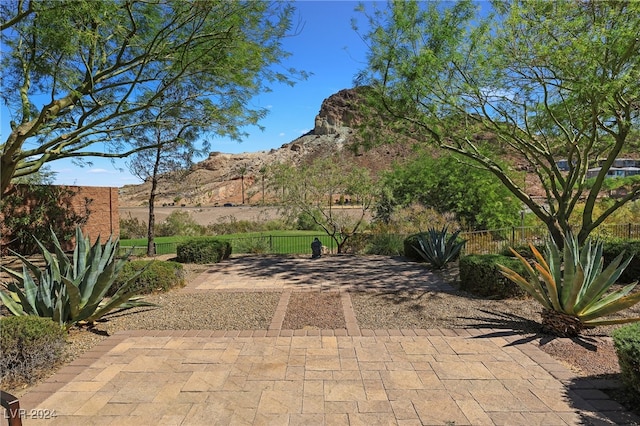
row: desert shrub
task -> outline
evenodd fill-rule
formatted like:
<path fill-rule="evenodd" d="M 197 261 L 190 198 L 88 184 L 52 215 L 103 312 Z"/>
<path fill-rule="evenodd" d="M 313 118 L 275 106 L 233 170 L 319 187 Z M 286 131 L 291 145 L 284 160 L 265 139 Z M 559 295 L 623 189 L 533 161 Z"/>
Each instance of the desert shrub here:
<path fill-rule="evenodd" d="M 128 218 L 122 218 L 119 220 L 120 234 L 120 239 L 132 239 L 143 238 L 147 237 L 148 233 L 148 227 L 145 222 L 133 217 L 130 213 Z"/>
<path fill-rule="evenodd" d="M 0 380 L 5 387 L 24 383 L 31 384 L 41 378 L 44 373 L 62 361 L 64 355 L 65 339 L 66 334 L 64 328 L 54 322 L 49 318 L 28 315 L 26 316 L 10 316 L 0 318 L 0 354 Z"/>
<path fill-rule="evenodd" d="M 64 246 L 75 238 L 75 227 L 85 225 L 90 215 L 90 206 L 93 200 L 86 198 L 80 199 L 76 191 L 69 187 L 48 185 L 28 184 L 16 186 L 7 194 L 0 199 L 0 216 L 4 217 L 0 225 L 0 231 L 3 237 L 2 251 L 9 249 L 24 255 L 37 254 L 41 250 L 36 239 L 50 249 L 53 245 L 50 229 L 55 229 L 58 239 Z M 76 208 L 72 207 L 74 203 L 78 203 Z"/>
<path fill-rule="evenodd" d="M 425 261 L 422 257 L 418 252 L 415 247 L 420 245 L 418 242 L 421 237 L 428 237 L 428 232 L 423 232 L 410 235 L 404 239 L 403 244 L 404 256 L 412 260 L 420 262 Z"/>
<path fill-rule="evenodd" d="M 193 219 L 188 211 L 175 210 L 165 220 L 156 226 L 155 230 L 156 236 L 160 237 L 163 236 L 195 236 L 204 235 L 206 228 L 200 225 Z"/>
<path fill-rule="evenodd" d="M 297 216 L 296 221 L 296 229 L 303 230 L 318 231 L 323 229 L 313 220 L 313 216 L 306 212 L 302 212 Z"/>
<path fill-rule="evenodd" d="M 461 289 L 478 296 L 495 299 L 500 299 L 523 296 L 527 293 L 517 285 L 507 278 L 503 276 L 499 269 L 498 264 L 506 266 L 520 273 L 525 273 L 524 267 L 516 258 L 495 254 L 490 254 L 486 255 L 472 255 L 462 256 L 459 261 L 459 276 Z"/>
<path fill-rule="evenodd" d="M 640 240 L 614 240 L 604 243 L 603 254 L 605 268 L 609 264 L 620 254 L 624 252 L 625 254 L 625 258 L 633 255 L 633 258 L 618 279 L 618 283 L 631 283 L 636 281 L 640 281 Z"/>
<path fill-rule="evenodd" d="M 236 253 L 265 254 L 271 252 L 271 246 L 269 241 L 269 237 L 249 237 L 238 239 L 233 241 L 233 251 Z"/>
<path fill-rule="evenodd" d="M 396 234 L 373 234 L 370 239 L 368 244 L 365 250 L 366 254 L 372 254 L 394 256 L 403 255 L 404 251 L 404 236 Z"/>
<path fill-rule="evenodd" d="M 216 263 L 228 258 L 231 254 L 231 245 L 229 242 L 211 238 L 204 238 L 200 239 L 192 239 L 178 245 L 176 249 L 177 253 L 177 261 L 181 263 L 194 263 L 198 264 L 207 263 Z"/>
<path fill-rule="evenodd" d="M 516 252 L 528 260 L 534 260 L 535 257 L 529 245 L 518 245 L 513 247 Z M 501 250 L 500 254 L 504 256 L 511 257 L 515 258 L 514 254 L 511 250 L 512 247 L 508 246 L 506 246 Z M 545 248 L 544 244 L 537 244 L 533 246 L 539 251 L 543 252 Z"/>
<path fill-rule="evenodd" d="M 148 294 L 159 291 L 167 291 L 174 287 L 183 286 L 185 282 L 185 274 L 183 265 L 177 262 L 169 261 L 147 260 L 135 260 L 126 263 L 117 278 L 115 282 L 109 290 L 107 295 L 111 296 L 116 293 L 118 289 L 133 277 L 133 281 L 130 285 L 129 289 L 139 295 Z"/>
<path fill-rule="evenodd" d="M 633 395 L 636 400 L 640 402 L 640 322 L 618 328 L 612 334 L 613 339 L 616 350 L 621 371 L 621 375 L 623 382 Z"/>

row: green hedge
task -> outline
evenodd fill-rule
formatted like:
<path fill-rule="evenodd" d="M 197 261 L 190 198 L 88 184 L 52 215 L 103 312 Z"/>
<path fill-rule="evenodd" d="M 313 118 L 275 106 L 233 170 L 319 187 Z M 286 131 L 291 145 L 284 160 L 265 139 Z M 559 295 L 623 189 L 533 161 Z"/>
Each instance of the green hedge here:
<path fill-rule="evenodd" d="M 619 283 L 631 283 L 636 281 L 640 281 L 640 240 L 626 240 L 624 241 L 611 241 L 605 242 L 603 249 L 603 254 L 605 267 L 621 253 L 624 251 L 625 255 L 625 259 L 633 254 L 633 258 L 618 280 Z"/>
<path fill-rule="evenodd" d="M 232 251 L 231 244 L 227 241 L 223 241 L 219 239 L 211 238 L 201 239 L 192 239 L 180 244 L 176 247 L 177 255 L 177 261 L 181 263 L 194 263 L 198 264 L 209 263 L 217 263 L 229 257 Z"/>
<path fill-rule="evenodd" d="M 516 258 L 495 254 L 487 255 L 472 255 L 462 256 L 459 261 L 459 268 L 460 288 L 468 292 L 478 296 L 499 299 L 525 296 L 527 293 L 514 283 L 502 275 L 497 265 L 500 264 L 509 268 L 523 275 L 526 273 L 524 267 Z"/>
<path fill-rule="evenodd" d="M 7 386 L 14 386 L 33 383 L 61 362 L 64 356 L 66 331 L 50 318 L 45 318 L 34 316 L 9 316 L 0 318 L 0 331 L 0 382 Z"/>
<path fill-rule="evenodd" d="M 177 286 L 183 286 L 185 283 L 185 274 L 183 265 L 177 262 L 169 261 L 147 260 L 135 260 L 127 262 L 114 283 L 107 293 L 108 297 L 114 295 L 120 287 L 126 283 L 128 279 L 143 269 L 144 270 L 134 281 L 130 288 L 131 290 L 135 290 L 137 294 L 149 294 L 158 291 L 166 291 Z"/>
<path fill-rule="evenodd" d="M 621 327 L 613 331 L 612 335 L 617 354 L 621 372 L 621 377 L 623 382 L 637 400 L 640 402 L 640 322 Z"/>

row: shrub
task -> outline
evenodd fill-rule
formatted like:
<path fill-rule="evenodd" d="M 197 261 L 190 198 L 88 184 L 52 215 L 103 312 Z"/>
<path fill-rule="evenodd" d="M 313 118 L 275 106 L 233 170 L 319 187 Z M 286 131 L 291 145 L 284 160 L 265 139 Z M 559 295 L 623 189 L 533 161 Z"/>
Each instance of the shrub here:
<path fill-rule="evenodd" d="M 264 254 L 269 253 L 271 250 L 270 242 L 268 237 L 250 237 L 234 240 L 233 247 L 234 252 L 239 253 Z"/>
<path fill-rule="evenodd" d="M 198 264 L 207 263 L 216 263 L 228 258 L 231 254 L 231 246 L 229 242 L 211 238 L 197 239 L 189 240 L 178 245 L 176 249 L 177 253 L 177 261 L 181 263 L 194 263 Z"/>
<path fill-rule="evenodd" d="M 131 279 L 130 291 L 134 292 L 139 295 L 148 294 L 159 291 L 165 291 L 178 286 L 183 286 L 185 283 L 185 274 L 183 265 L 177 262 L 169 261 L 147 260 L 135 260 L 126 263 L 121 272 L 107 294 L 110 296 L 114 294 L 127 282 Z"/>
<path fill-rule="evenodd" d="M 525 269 L 516 258 L 494 254 L 488 255 L 472 255 L 462 256 L 459 261 L 459 276 L 461 289 L 478 296 L 496 299 L 500 299 L 525 296 L 526 292 L 501 274 L 498 264 L 507 265 L 513 269 L 524 273 Z"/>
<path fill-rule="evenodd" d="M 402 255 L 404 252 L 404 238 L 402 235 L 394 234 L 373 234 L 370 239 L 366 249 L 366 254 L 372 254 L 394 256 Z"/>
<path fill-rule="evenodd" d="M 633 395 L 636 400 L 640 401 L 640 323 L 628 325 L 615 330 L 612 334 L 613 339 L 616 350 L 621 371 L 621 375 L 623 382 Z"/>
<path fill-rule="evenodd" d="M 562 250 L 552 240 L 547 243 L 544 257 L 535 247 L 530 246 L 535 258 L 533 266 L 521 256 L 515 253 L 521 263 L 525 268 L 526 274 L 519 273 L 507 267 L 501 266 L 503 274 L 524 289 L 543 306 L 542 317 L 543 329 L 553 335 L 565 337 L 575 337 L 586 327 L 590 327 L 640 321 L 640 318 L 627 318 L 603 319 L 640 302 L 640 292 L 631 293 L 636 284 L 631 284 L 614 291 L 610 291 L 613 286 L 631 259 L 623 260 L 623 254 L 619 255 L 603 270 L 603 243 L 588 240 L 581 248 L 574 234 L 566 233 L 564 240 L 564 246 Z"/>
<path fill-rule="evenodd" d="M 10 316 L 0 318 L 0 354 L 0 380 L 4 386 L 16 385 L 25 383 L 30 384 L 38 380 L 47 370 L 61 362 L 64 355 L 65 339 L 65 330 L 50 319 L 33 316 Z"/>
<path fill-rule="evenodd" d="M 160 237 L 165 236 L 197 236 L 205 233 L 205 227 L 201 226 L 193 219 L 188 211 L 175 210 L 164 221 L 156 226 L 155 230 L 156 236 Z"/>
<path fill-rule="evenodd" d="M 120 230 L 120 239 L 132 239 L 143 238 L 147 237 L 148 233 L 148 227 L 145 222 L 133 217 L 130 213 L 128 218 L 124 219 L 121 218 L 119 222 Z"/>
<path fill-rule="evenodd" d="M 618 279 L 618 282 L 626 284 L 631 283 L 636 281 L 640 281 L 640 240 L 627 240 L 617 241 L 615 240 L 606 242 L 603 249 L 604 265 L 605 267 L 611 263 L 619 255 L 624 252 L 626 256 L 633 256 L 633 257 Z"/>
<path fill-rule="evenodd" d="M 296 222 L 296 229 L 301 230 L 305 230 L 316 231 L 323 229 L 315 222 L 313 218 L 309 213 L 305 212 L 301 212 L 297 217 Z"/>
<path fill-rule="evenodd" d="M 428 233 L 424 232 L 420 232 L 422 233 L 417 233 L 409 236 L 405 239 L 403 243 L 404 249 L 404 256 L 414 261 L 423 262 L 424 260 L 415 247 L 419 245 L 418 241 L 421 237 L 428 236 Z"/>
<path fill-rule="evenodd" d="M 23 264 L 22 272 L 17 272 L 0 265 L 0 269 L 16 280 L 6 285 L 6 291 L 0 291 L 0 299 L 14 316 L 33 315 L 51 318 L 56 322 L 68 328 L 78 323 L 91 324 L 112 310 L 136 306 L 148 306 L 148 303 L 132 298 L 133 294 L 129 289 L 130 282 L 124 285 L 109 300 L 104 297 L 126 262 L 126 258 L 116 259 L 118 240 L 110 237 L 102 247 L 99 237 L 92 247 L 88 236 L 84 236 L 79 226 L 76 230 L 76 243 L 72 260 L 64 253 L 55 234 L 51 231 L 55 252 L 51 253 L 38 241 L 46 264 L 43 270 L 24 257 L 16 253 Z"/>

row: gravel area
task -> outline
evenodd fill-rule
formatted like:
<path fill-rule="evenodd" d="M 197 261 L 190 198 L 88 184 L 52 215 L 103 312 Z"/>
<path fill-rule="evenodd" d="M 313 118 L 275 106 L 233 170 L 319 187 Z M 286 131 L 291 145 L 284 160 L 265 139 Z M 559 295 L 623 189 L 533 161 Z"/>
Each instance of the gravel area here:
<path fill-rule="evenodd" d="M 282 329 L 342 329 L 346 328 L 341 298 L 338 293 L 302 292 L 304 293 L 292 293 L 288 305 L 286 314 L 283 322 Z"/>

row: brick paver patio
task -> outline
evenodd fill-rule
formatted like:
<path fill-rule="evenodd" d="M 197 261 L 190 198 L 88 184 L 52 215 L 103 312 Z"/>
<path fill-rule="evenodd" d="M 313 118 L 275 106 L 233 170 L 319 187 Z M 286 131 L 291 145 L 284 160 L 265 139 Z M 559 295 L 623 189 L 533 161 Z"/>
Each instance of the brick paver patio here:
<path fill-rule="evenodd" d="M 572 373 L 531 343 L 511 344 L 517 337 L 501 337 L 492 330 L 363 330 L 359 329 L 347 290 L 353 289 L 374 291 L 393 287 L 411 289 L 418 274 L 424 287 L 425 272 L 422 266 L 378 256 L 364 266 L 362 262 L 346 256 L 310 261 L 298 258 L 233 258 L 201 275 L 182 291 L 281 291 L 281 300 L 268 330 L 131 331 L 116 333 L 21 398 L 25 425 L 365 425 L 516 425 L 639 424 L 640 420 L 602 393 L 595 382 L 577 380 Z M 303 285 L 317 290 L 340 291 L 347 327 L 340 330 L 281 330 L 289 296 Z M 449 291 L 447 284 L 433 274 L 427 284 L 441 291 Z M 54 413 L 51 419 L 35 419 Z"/>

